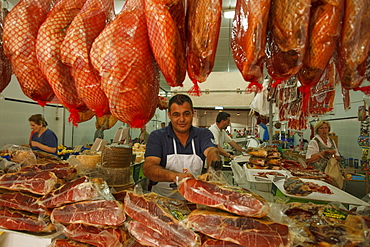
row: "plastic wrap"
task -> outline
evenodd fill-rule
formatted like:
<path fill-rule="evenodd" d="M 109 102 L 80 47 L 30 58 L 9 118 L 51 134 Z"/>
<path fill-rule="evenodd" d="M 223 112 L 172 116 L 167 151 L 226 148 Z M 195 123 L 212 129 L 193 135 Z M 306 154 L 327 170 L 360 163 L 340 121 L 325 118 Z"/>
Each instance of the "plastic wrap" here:
<path fill-rule="evenodd" d="M 187 219 L 187 226 L 197 231 L 219 240 L 229 241 L 243 246 L 256 247 L 274 247 L 291 246 L 291 238 L 288 226 L 277 222 L 256 219 L 249 217 L 245 217 L 237 216 L 224 212 L 212 210 L 203 210 L 197 209 L 192 212 Z"/>
<path fill-rule="evenodd" d="M 266 200 L 244 188 L 232 186 L 215 182 L 209 182 L 192 178 L 187 178 L 180 181 L 179 186 L 179 192 L 190 202 L 224 210 L 233 213 L 240 215 L 260 218 L 266 215 L 269 209 L 269 206 Z"/>
<path fill-rule="evenodd" d="M 38 61 L 41 69 L 58 99 L 68 110 L 70 114 L 69 120 L 75 125 L 82 120 L 77 112 L 84 112 L 88 109 L 84 102 L 79 98 L 77 92 L 72 75 L 68 66 L 62 63 L 60 53 L 60 48 L 66 34 L 65 31 L 83 6 L 86 0 L 59 0 L 49 13 L 46 19 L 40 27 L 37 34 L 36 51 Z"/>
<path fill-rule="evenodd" d="M 37 164 L 38 165 L 26 166 L 21 168 L 20 172 L 35 171 L 40 171 L 38 172 L 44 171 L 48 171 L 52 172 L 60 179 L 64 179 L 68 181 L 73 179 L 76 177 L 77 171 L 75 168 L 68 163 L 63 162 L 59 162 L 57 163 Z"/>
<path fill-rule="evenodd" d="M 89 226 L 81 224 L 71 224 L 63 228 L 63 232 L 68 238 L 84 243 L 90 244 L 97 247 L 123 247 L 123 243 L 129 238 L 127 231 L 122 227 L 101 227 Z"/>
<path fill-rule="evenodd" d="M 42 206 L 40 202 L 39 197 L 34 196 L 29 194 L 23 193 L 17 191 L 15 192 L 5 192 L 0 194 L 0 207 L 5 207 L 17 210 L 27 211 L 28 212 L 39 215 L 44 215 L 42 214 L 50 215 L 50 213 L 46 208 Z"/>
<path fill-rule="evenodd" d="M 236 2 L 235 14 L 231 36 L 231 46 L 233 55 L 235 62 L 245 81 L 251 82 L 248 87 L 256 86 L 255 91 L 259 93 L 262 89 L 262 85 L 257 82 L 263 81 L 263 70 L 265 59 L 266 36 L 270 6 L 270 0 L 260 0 L 256 1 L 252 0 L 242 1 L 240 0 Z"/>
<path fill-rule="evenodd" d="M 154 235 L 151 239 L 149 232 L 157 232 L 163 241 L 159 246 L 197 246 L 200 242 L 199 236 L 191 230 L 186 228 L 182 221 L 187 214 L 191 213 L 185 202 L 160 196 L 154 193 L 151 193 L 142 195 L 138 195 L 132 192 L 127 192 L 124 202 L 125 206 L 126 214 L 134 220 L 140 223 L 131 223 L 131 228 L 137 236 L 142 238 L 142 241 L 155 243 L 159 240 Z M 140 234 L 139 228 L 146 230 L 148 232 L 141 232 L 140 237 L 136 234 Z"/>
<path fill-rule="evenodd" d="M 150 48 L 147 23 L 145 17 L 143 0 L 127 0 L 123 8 L 113 21 L 109 23 L 94 41 L 90 54 L 90 58 L 93 65 L 101 77 L 101 84 L 105 93 L 108 98 L 111 112 L 114 117 L 134 128 L 141 128 L 153 117 L 158 104 L 159 80 L 159 71 Z M 155 25 L 158 21 L 148 22 Z"/>
<path fill-rule="evenodd" d="M 0 188 L 11 190 L 20 191 L 24 191 L 32 193 L 38 195 L 44 195 L 50 192 L 55 189 L 55 187 L 59 184 L 59 180 L 55 174 L 51 172 L 47 171 L 26 171 L 28 172 L 23 172 L 9 173 L 5 174 L 0 177 Z"/>
<path fill-rule="evenodd" d="M 187 69 L 188 75 L 194 85 L 189 91 L 190 95 L 200 96 L 201 92 L 197 83 L 206 81 L 213 68 L 215 59 L 221 24 L 222 4 L 222 0 L 193 0 L 188 1 L 187 18 L 187 40 L 188 44 L 187 51 Z"/>
<path fill-rule="evenodd" d="M 101 199 L 114 200 L 113 196 L 110 192 L 109 188 L 105 182 L 100 178 L 96 178 L 80 177 L 63 185 L 57 189 L 47 194 L 40 199 L 43 205 L 48 208 L 53 208 L 61 206 L 65 204 L 77 202 L 87 200 L 94 200 Z"/>
<path fill-rule="evenodd" d="M 100 79 L 97 72 L 90 63 L 89 54 L 93 41 L 113 18 L 114 16 L 114 0 L 87 0 L 80 11 L 69 26 L 64 40 L 61 46 L 61 60 L 65 63 L 71 66 L 71 71 L 79 98 L 82 99 L 89 109 L 95 113 L 97 118 L 110 113 L 108 100 L 101 87 Z"/>
<path fill-rule="evenodd" d="M 124 224 L 126 217 L 122 203 L 118 201 L 100 200 L 95 200 L 93 201 L 84 201 L 66 205 L 53 209 L 51 216 L 52 222 L 58 222 L 64 224 L 79 223 L 87 225 L 100 226 L 119 226 Z"/>
<path fill-rule="evenodd" d="M 0 11 L 1 9 L 0 16 L 0 63 L 2 67 L 1 69 L 0 76 L 0 93 L 8 86 L 11 80 L 12 71 L 11 64 L 8 57 L 5 54 L 3 46 L 3 32 L 4 22 L 5 18 L 8 13 L 7 7 L 2 5 L 7 2 L 1 2 L 0 5 Z"/>
<path fill-rule="evenodd" d="M 93 245 L 86 244 L 69 239 L 56 239 L 47 247 L 90 247 Z"/>
<path fill-rule="evenodd" d="M 39 233 L 50 232 L 54 231 L 54 227 L 52 224 L 49 217 L 45 215 L 37 215 L 33 214 L 23 211 L 15 210 L 8 208 L 0 208 L 0 227 L 11 230 L 24 231 Z"/>
<path fill-rule="evenodd" d="M 1 150 L 6 153 L 8 154 L 10 160 L 19 164 L 22 166 L 36 164 L 36 157 L 31 148 L 29 147 L 11 144 L 10 144 L 3 146 Z"/>
<path fill-rule="evenodd" d="M 35 47 L 37 34 L 40 26 L 46 18 L 47 13 L 50 11 L 54 0 L 35 1 L 33 0 L 21 0 L 8 14 L 4 26 L 4 31 L 2 39 L 5 53 L 11 60 L 13 71 L 17 79 L 24 94 L 33 100 L 38 101 L 39 104 L 43 106 L 54 98 L 54 93 L 48 82 L 42 72 L 38 64 Z"/>

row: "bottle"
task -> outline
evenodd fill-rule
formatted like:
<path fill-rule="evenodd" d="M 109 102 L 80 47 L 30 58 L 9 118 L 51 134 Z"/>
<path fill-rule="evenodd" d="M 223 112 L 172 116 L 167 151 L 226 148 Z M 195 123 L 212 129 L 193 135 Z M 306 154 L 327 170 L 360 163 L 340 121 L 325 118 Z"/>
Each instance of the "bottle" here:
<path fill-rule="evenodd" d="M 349 158 L 348 161 L 348 163 L 349 167 L 353 167 L 354 166 L 354 162 L 353 158 Z"/>

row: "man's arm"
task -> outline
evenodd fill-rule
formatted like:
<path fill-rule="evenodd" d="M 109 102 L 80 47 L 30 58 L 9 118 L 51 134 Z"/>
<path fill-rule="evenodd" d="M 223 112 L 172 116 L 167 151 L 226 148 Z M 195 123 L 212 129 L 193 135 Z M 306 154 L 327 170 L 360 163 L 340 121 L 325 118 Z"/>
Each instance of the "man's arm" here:
<path fill-rule="evenodd" d="M 243 152 L 244 151 L 236 142 L 232 140 L 232 141 L 228 143 L 235 149 L 240 152 Z"/>
<path fill-rule="evenodd" d="M 182 173 L 173 171 L 163 168 L 160 164 L 161 159 L 158 157 L 152 156 L 148 156 L 150 157 L 146 157 L 143 166 L 143 172 L 146 177 L 155 182 L 172 182 L 177 183 L 177 177 L 179 181 L 180 180 L 187 177 L 192 177 L 194 176 L 190 173 Z"/>

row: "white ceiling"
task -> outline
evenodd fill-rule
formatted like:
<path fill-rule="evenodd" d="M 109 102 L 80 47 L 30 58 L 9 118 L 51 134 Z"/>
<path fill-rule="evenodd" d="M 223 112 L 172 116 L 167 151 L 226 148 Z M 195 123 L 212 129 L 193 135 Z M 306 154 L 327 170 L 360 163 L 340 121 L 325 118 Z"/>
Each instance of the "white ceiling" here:
<path fill-rule="evenodd" d="M 222 18 L 221 28 L 220 33 L 217 51 L 216 52 L 216 56 L 214 65 L 213 72 L 226 72 L 237 71 L 237 69 L 232 56 L 230 46 L 230 39 L 232 23 L 232 19 Z M 222 0 L 223 9 L 234 9 L 236 4 L 236 0 Z M 126 0 L 115 0 L 115 4 L 116 12 L 117 13 L 121 10 Z M 170 88 L 161 76 L 161 87 L 163 90 L 170 91 Z M 11 8 L 17 4 L 20 0 L 4 0 L 9 3 L 9 8 Z"/>

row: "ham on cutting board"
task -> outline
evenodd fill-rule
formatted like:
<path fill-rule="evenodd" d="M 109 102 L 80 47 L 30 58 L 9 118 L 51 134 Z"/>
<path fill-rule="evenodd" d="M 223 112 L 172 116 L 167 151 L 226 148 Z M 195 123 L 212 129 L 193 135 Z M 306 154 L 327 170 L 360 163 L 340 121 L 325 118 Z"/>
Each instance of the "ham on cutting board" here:
<path fill-rule="evenodd" d="M 99 71 L 102 87 L 109 100 L 110 111 L 114 117 L 134 128 L 139 128 L 143 126 L 153 117 L 158 103 L 159 81 L 159 71 L 154 61 L 150 48 L 144 11 L 144 0 L 128 0 L 122 10 L 117 16 L 101 33 L 94 42 L 90 54 L 90 58 L 95 69 Z"/>
<path fill-rule="evenodd" d="M 169 85 L 173 87 L 178 86 L 182 86 L 186 73 L 185 21 L 185 9 L 183 0 L 145 0 L 145 14 L 148 27 L 148 32 L 150 44 L 155 58 L 164 77 Z"/>
<path fill-rule="evenodd" d="M 5 53 L 11 62 L 14 73 L 16 76 L 22 90 L 26 96 L 36 101 L 43 106 L 54 98 L 54 93 L 47 80 L 40 69 L 36 55 L 36 41 L 39 28 L 45 19 L 53 4 L 54 0 L 21 0 L 9 13 L 6 18 L 4 25 L 3 42 Z"/>
<path fill-rule="evenodd" d="M 265 216 L 268 212 L 269 208 L 267 201 L 258 195 L 251 192 L 243 188 L 225 185 L 214 182 L 209 182 L 198 179 L 191 178 L 187 179 L 183 179 L 179 185 L 179 191 L 184 197 L 187 200 L 194 203 L 203 205 L 228 211 L 229 212 L 244 216 L 248 216 L 260 218 Z"/>
<path fill-rule="evenodd" d="M 192 95 L 200 96 L 200 91 L 197 82 L 204 82 L 212 71 L 214 64 L 218 41 L 221 23 L 222 1 L 220 0 L 188 0 L 187 17 L 187 69 L 189 78 L 193 81 L 194 87 L 188 91 Z"/>
<path fill-rule="evenodd" d="M 36 44 L 36 53 L 40 66 L 55 94 L 61 103 L 71 112 L 69 120 L 76 125 L 80 120 L 78 112 L 85 112 L 87 108 L 83 101 L 78 96 L 72 75 L 68 66 L 62 63 L 60 52 L 61 45 L 66 35 L 67 28 L 81 9 L 86 1 L 87 0 L 60 0 L 49 13 L 46 19 L 41 26 L 38 32 Z"/>
<path fill-rule="evenodd" d="M 114 4 L 113 0 L 87 0 L 82 9 L 73 20 L 68 29 L 65 37 L 61 46 L 61 58 L 63 62 L 71 66 L 71 71 L 79 97 L 87 106 L 92 111 L 99 117 L 110 113 L 108 100 L 104 92 L 101 88 L 100 78 L 97 71 L 93 67 L 90 62 L 89 55 L 92 44 L 95 39 L 105 27 L 114 17 Z"/>
<path fill-rule="evenodd" d="M 256 87 L 257 91 L 262 91 L 262 85 L 257 83 L 263 79 L 263 71 L 265 58 L 266 35 L 270 5 L 270 0 L 238 0 L 236 4 L 235 15 L 233 22 L 231 45 L 234 60 L 245 81 L 250 82 L 248 88 Z"/>

